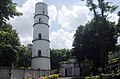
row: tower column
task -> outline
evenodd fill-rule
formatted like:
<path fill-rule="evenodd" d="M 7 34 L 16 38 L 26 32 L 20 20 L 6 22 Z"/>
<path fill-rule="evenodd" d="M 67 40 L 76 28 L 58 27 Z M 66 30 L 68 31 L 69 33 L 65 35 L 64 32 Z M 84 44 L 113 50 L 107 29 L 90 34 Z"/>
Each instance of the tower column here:
<path fill-rule="evenodd" d="M 49 37 L 49 27 L 48 23 L 49 17 L 48 15 L 47 4 L 42 2 L 38 2 L 37 4 L 36 2 L 35 9 L 34 23 L 33 27 L 34 31 L 33 32 L 33 39 L 32 43 L 33 41 L 32 56 L 32 68 L 35 69 L 39 69 L 37 68 L 44 70 L 50 70 L 50 55 L 49 42 L 50 44 Z"/>

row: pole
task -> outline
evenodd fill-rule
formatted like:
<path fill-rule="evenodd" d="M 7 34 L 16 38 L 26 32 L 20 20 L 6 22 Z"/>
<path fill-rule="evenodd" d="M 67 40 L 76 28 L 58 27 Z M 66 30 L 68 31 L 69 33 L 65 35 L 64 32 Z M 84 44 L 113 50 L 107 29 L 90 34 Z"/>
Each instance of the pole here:
<path fill-rule="evenodd" d="M 9 70 L 9 79 L 11 79 L 12 71 L 11 67 Z"/>

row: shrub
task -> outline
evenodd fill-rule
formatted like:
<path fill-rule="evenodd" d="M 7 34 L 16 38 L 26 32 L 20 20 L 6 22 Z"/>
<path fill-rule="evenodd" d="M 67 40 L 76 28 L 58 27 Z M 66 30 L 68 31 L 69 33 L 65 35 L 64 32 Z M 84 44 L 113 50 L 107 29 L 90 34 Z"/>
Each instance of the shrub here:
<path fill-rule="evenodd" d="M 100 79 L 98 75 L 96 76 L 86 76 L 85 79 Z"/>
<path fill-rule="evenodd" d="M 54 74 L 52 75 L 46 76 L 44 77 L 40 77 L 43 79 L 55 79 L 59 78 L 59 74 Z"/>

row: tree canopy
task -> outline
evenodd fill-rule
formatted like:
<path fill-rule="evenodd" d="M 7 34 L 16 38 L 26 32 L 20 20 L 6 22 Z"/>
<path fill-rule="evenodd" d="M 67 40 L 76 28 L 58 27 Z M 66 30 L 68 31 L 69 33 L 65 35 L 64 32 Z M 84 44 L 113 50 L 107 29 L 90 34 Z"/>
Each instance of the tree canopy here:
<path fill-rule="evenodd" d="M 97 0 L 98 4 L 98 5 L 94 3 L 94 0 L 87 0 L 87 5 L 92 12 L 93 10 L 94 15 L 93 19 L 85 25 L 86 26 L 81 25 L 78 27 L 74 36 L 73 47 L 74 55 L 77 56 L 77 57 L 80 61 L 84 61 L 85 59 L 86 58 L 92 61 L 94 65 L 94 71 L 98 71 L 96 70 L 100 67 L 104 68 L 107 62 L 107 56 L 108 52 L 114 50 L 115 46 L 116 47 L 118 35 L 117 36 L 118 32 L 116 30 L 116 26 L 114 22 L 109 22 L 106 18 L 108 14 L 115 11 L 115 10 L 118 6 L 113 5 L 109 5 L 109 2 L 105 2 L 104 0 Z M 100 9 L 99 13 L 98 11 L 97 13 L 97 9 Z"/>
<path fill-rule="evenodd" d="M 18 34 L 12 27 L 12 25 L 8 24 L 7 21 L 8 20 L 11 18 L 9 17 L 14 18 L 14 16 L 18 16 L 22 15 L 22 13 L 17 11 L 16 8 L 16 3 L 13 3 L 13 0 L 0 0 L 0 63 L 1 61 L 0 66 L 2 66 L 11 67 L 12 65 L 20 67 L 26 67 L 30 66 L 30 59 L 31 51 L 29 49 L 31 48 L 28 48 L 20 44 L 20 42 Z"/>
<path fill-rule="evenodd" d="M 0 64 L 0 66 L 11 66 L 13 62 L 14 64 L 17 60 L 17 52 L 18 48 L 20 45 L 19 36 L 18 38 L 18 33 L 16 33 L 16 30 L 13 30 L 11 25 L 9 24 L 7 24 L 3 26 L 0 26 L 0 62 L 3 62 L 1 63 Z"/>
<path fill-rule="evenodd" d="M 67 49 L 51 49 L 51 53 L 50 51 L 51 57 L 51 69 L 59 69 L 60 65 L 60 62 L 66 61 L 70 58 L 72 54 L 71 50 Z"/>
<path fill-rule="evenodd" d="M 0 0 L 0 25 L 4 24 L 5 22 L 6 24 L 6 20 L 9 20 L 11 16 L 13 19 L 14 16 L 18 16 L 22 15 L 22 13 L 17 11 L 16 8 L 16 3 L 12 3 L 14 2 L 11 0 Z"/>
<path fill-rule="evenodd" d="M 117 42 L 117 37 L 115 37 L 116 33 L 115 32 L 115 24 L 111 22 L 107 22 L 107 24 L 103 26 L 101 22 L 97 24 L 100 26 L 97 26 L 97 28 L 94 27 L 94 21 L 93 21 L 89 23 L 84 26 L 79 26 L 76 31 L 74 40 L 73 44 L 74 48 L 73 51 L 74 49 L 74 55 L 77 56 L 78 59 L 82 61 L 84 61 L 86 57 L 87 58 L 90 60 L 92 60 L 95 66 L 95 67 L 99 68 L 97 67 L 101 66 L 101 62 L 103 65 L 106 60 L 105 59 L 103 63 L 103 60 L 99 60 L 101 59 L 101 54 L 103 54 L 113 50 L 114 49 Z"/>
<path fill-rule="evenodd" d="M 20 47 L 19 45 L 19 50 L 17 51 L 18 53 L 17 52 L 18 57 L 18 61 L 16 63 L 17 67 L 25 67 L 26 68 L 31 67 L 31 55 L 32 53 L 29 47 L 22 45 Z"/>
<path fill-rule="evenodd" d="M 14 31 L 12 27 L 10 24 L 5 24 L 4 26 L 0 26 L 0 63 L 1 61 L 0 66 L 12 67 L 10 66 L 14 65 L 16 67 L 30 67 L 31 61 L 31 44 L 28 44 L 28 46 L 24 46 L 20 44 L 20 42 L 18 34 L 15 29 Z"/>

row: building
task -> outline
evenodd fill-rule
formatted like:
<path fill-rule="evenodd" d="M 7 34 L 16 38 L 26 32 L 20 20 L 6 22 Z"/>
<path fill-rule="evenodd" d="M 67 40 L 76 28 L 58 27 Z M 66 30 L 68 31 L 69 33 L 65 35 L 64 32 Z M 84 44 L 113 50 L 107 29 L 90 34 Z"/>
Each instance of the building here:
<path fill-rule="evenodd" d="M 50 44 L 49 37 L 49 28 L 50 26 L 48 24 L 49 17 L 48 15 L 48 11 L 47 7 L 48 8 L 46 3 L 42 2 L 39 2 L 35 4 L 35 11 L 34 18 L 33 33 L 33 39 L 32 43 L 33 41 L 32 54 L 32 68 L 34 69 L 49 70 L 50 70 L 50 55 L 49 42 Z"/>
<path fill-rule="evenodd" d="M 61 62 L 60 71 L 61 76 L 79 76 L 80 74 L 80 70 L 79 63 L 77 63 L 77 61 L 73 56 L 72 58 L 67 61 L 68 62 L 62 63 Z"/>
<path fill-rule="evenodd" d="M 70 77 L 75 76 L 85 76 L 89 74 L 89 67 L 88 63 L 84 62 L 81 62 L 81 63 L 77 61 L 77 59 L 73 56 L 72 58 L 65 62 L 61 63 L 60 68 L 60 75 L 65 77 L 69 77 L 70 75 Z"/>

